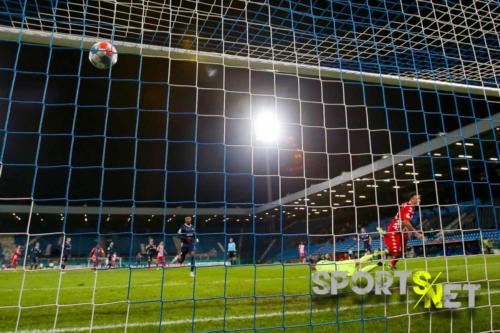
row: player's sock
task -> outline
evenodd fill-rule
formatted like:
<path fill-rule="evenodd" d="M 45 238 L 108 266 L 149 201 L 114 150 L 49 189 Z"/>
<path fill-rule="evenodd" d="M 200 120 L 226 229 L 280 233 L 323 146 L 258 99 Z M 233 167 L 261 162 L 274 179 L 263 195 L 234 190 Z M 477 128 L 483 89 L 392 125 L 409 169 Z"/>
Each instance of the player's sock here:
<path fill-rule="evenodd" d="M 395 268 L 396 264 L 398 261 L 398 259 L 397 258 L 393 258 L 390 263 L 390 268 L 393 269 Z"/>
<path fill-rule="evenodd" d="M 195 260 L 194 256 L 191 256 L 191 272 L 194 272 L 195 266 Z"/>

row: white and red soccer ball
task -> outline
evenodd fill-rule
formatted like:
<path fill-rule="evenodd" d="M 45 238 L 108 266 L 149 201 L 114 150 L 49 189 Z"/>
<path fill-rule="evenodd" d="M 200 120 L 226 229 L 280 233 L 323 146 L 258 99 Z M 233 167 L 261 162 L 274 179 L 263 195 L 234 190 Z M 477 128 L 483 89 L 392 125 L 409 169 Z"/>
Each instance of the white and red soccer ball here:
<path fill-rule="evenodd" d="M 107 69 L 116 64 L 118 57 L 117 51 L 115 47 L 110 43 L 106 41 L 101 41 L 94 44 L 91 48 L 89 54 L 89 60 L 93 66 L 99 69 Z"/>

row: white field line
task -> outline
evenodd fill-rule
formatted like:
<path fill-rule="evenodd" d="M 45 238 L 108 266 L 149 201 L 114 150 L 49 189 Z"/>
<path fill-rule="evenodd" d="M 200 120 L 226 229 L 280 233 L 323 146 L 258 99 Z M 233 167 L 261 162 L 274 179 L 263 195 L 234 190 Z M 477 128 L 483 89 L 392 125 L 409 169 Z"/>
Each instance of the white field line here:
<path fill-rule="evenodd" d="M 177 286 L 185 286 L 193 284 L 193 279 L 191 278 L 180 282 L 171 282 L 166 279 L 163 283 L 164 287 Z M 141 283 L 139 282 L 133 283 L 129 286 L 133 289 L 151 287 L 157 287 L 161 285 L 161 281 L 155 283 Z M 98 285 L 95 289 L 115 289 L 128 288 L 129 284 L 125 284 L 121 285 Z M 42 287 L 38 288 L 23 288 L 23 291 L 46 291 L 57 290 L 57 287 Z M 223 280 L 207 281 L 203 281 L 197 280 L 197 284 L 210 285 L 224 284 L 227 282 Z M 88 285 L 86 286 L 73 286 L 61 287 L 60 290 L 67 289 L 65 290 L 82 289 L 93 289 L 94 286 Z M 228 279 L 227 284 L 234 284 L 244 282 L 253 282 L 254 280 L 252 277 L 247 279 L 237 279 L 239 280 L 231 279 L 233 280 Z M 282 280 L 282 277 L 275 277 L 271 278 L 257 278 L 257 281 L 261 281 Z M 308 277 L 304 276 L 298 277 L 285 277 L 285 280 L 308 279 Z M 0 288 L 0 291 L 12 291 L 10 292 L 18 291 L 18 289 L 9 288 Z"/>
<path fill-rule="evenodd" d="M 234 278 L 226 280 L 204 281 L 197 280 L 197 284 L 210 285 L 231 284 L 245 282 L 254 282 L 254 278 L 240 279 L 236 280 Z M 192 278 L 177 282 L 173 282 L 166 280 L 163 283 L 164 287 L 177 286 L 183 286 L 192 285 L 193 283 Z M 154 283 L 141 283 L 139 282 L 131 283 L 130 287 L 134 289 L 151 287 L 155 287 L 161 285 L 161 281 Z M 128 288 L 129 284 L 117 285 L 101 285 L 96 286 L 96 289 L 115 289 Z M 48 291 L 57 290 L 57 287 L 39 287 L 35 288 L 23 288 L 23 291 Z M 86 286 L 68 286 L 59 288 L 63 290 L 94 289 L 89 285 Z M 289 273 L 286 273 L 284 280 L 309 279 L 307 276 L 292 277 Z M 262 278 L 257 278 L 257 283 L 260 281 L 264 281 L 283 280 L 281 275 L 280 277 Z M 10 287 L 0 287 L 0 291 L 18 292 L 18 289 Z M 425 270 L 430 272 L 435 271 L 442 271 L 442 268 L 434 267 L 430 267 Z M 467 267 L 480 266 L 485 266 L 482 262 L 481 264 L 467 264 Z M 500 262 L 498 263 L 492 263 L 488 264 L 489 267 L 494 266 L 500 266 Z M 98 271 L 98 275 L 100 273 L 108 272 L 107 270 Z M 452 281 L 455 282 L 466 282 L 464 281 Z M 38 271 L 42 273 L 46 271 Z M 133 280 L 137 280 L 137 278 L 133 278 Z M 37 271 L 31 273 L 36 273 Z"/>
<path fill-rule="evenodd" d="M 118 329 L 128 327 L 128 328 L 149 327 L 162 325 L 163 326 L 172 326 L 192 323 L 193 318 L 188 315 L 186 319 L 170 320 L 165 320 L 160 323 L 159 321 L 153 322 L 139 322 L 124 324 L 126 323 L 103 325 L 96 325 L 92 327 L 73 327 L 50 329 L 20 330 L 16 331 L 4 331 L 0 333 L 69 333 L 86 332 L 90 331 Z M 216 317 L 195 317 L 195 323 L 218 321 L 234 321 L 247 320 L 257 318 L 264 318 L 281 317 L 284 315 L 293 315 L 314 314 L 330 312 L 334 313 L 337 311 L 344 311 L 352 309 L 359 309 L 362 305 L 352 305 L 348 306 L 341 306 L 337 308 L 329 307 L 323 309 L 295 310 L 291 310 L 280 312 L 258 313 L 253 315 L 228 316 L 224 317 L 220 316 Z M 365 308 L 373 308 L 382 306 L 402 304 L 407 304 L 407 302 L 401 301 L 388 303 L 382 302 L 374 304 L 368 304 L 362 306 Z M 500 291 L 494 291 L 489 294 L 499 294 Z M 488 294 L 485 292 L 480 292 L 479 295 Z M 484 304 L 481 308 L 490 306 Z M 409 315 L 416 315 L 420 313 L 412 313 Z M 466 296 L 458 298 L 464 300 Z M 428 309 L 426 311 L 422 313 L 428 313 Z M 459 309 L 466 309 L 464 307 Z M 497 305 L 491 305 L 496 307 Z"/>

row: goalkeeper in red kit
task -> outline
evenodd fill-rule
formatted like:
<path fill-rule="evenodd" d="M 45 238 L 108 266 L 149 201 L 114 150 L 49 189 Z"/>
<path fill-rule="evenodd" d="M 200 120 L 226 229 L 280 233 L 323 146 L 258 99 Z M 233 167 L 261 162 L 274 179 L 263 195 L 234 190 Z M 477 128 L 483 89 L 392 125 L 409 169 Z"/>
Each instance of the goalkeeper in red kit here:
<path fill-rule="evenodd" d="M 413 226 L 411 222 L 415 213 L 415 208 L 420 202 L 420 195 L 413 193 L 409 195 L 409 200 L 401 205 L 398 212 L 389 225 L 386 233 L 378 227 L 379 232 L 384 233 L 384 241 L 391 256 L 390 268 L 395 269 L 396 264 L 403 254 L 407 247 L 408 237 L 409 233 L 413 233 L 419 239 L 423 241 L 424 237 L 422 233 L 418 232 Z"/>

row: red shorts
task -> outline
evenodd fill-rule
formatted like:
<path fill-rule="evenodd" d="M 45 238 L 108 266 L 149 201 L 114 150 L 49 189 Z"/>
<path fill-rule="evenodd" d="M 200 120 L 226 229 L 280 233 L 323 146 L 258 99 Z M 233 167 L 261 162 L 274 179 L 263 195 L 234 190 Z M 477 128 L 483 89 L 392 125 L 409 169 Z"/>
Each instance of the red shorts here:
<path fill-rule="evenodd" d="M 164 262 L 164 257 L 157 257 L 156 261 L 157 259 L 157 262 Z"/>
<path fill-rule="evenodd" d="M 15 257 L 11 259 L 11 265 L 17 265 L 18 263 L 18 259 L 19 258 Z"/>
<path fill-rule="evenodd" d="M 399 232 L 389 231 L 391 232 L 387 232 L 386 236 L 384 237 L 384 241 L 386 245 L 391 256 L 396 257 L 401 257 L 406 247 L 408 239 L 408 234 Z"/>

